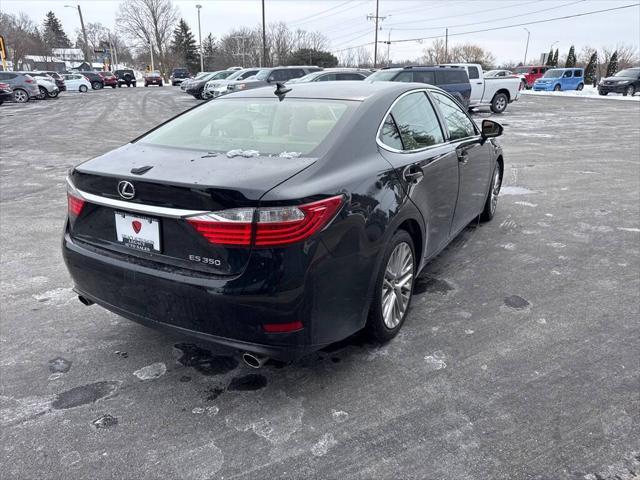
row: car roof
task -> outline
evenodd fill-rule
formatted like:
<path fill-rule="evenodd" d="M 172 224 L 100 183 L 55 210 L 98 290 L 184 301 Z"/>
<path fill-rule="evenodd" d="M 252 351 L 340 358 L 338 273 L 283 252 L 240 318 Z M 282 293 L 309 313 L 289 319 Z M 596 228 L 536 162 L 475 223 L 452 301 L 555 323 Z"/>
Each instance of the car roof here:
<path fill-rule="evenodd" d="M 342 81 L 338 82 L 317 82 L 286 84 L 290 91 L 286 93 L 285 98 L 306 98 L 363 101 L 369 98 L 388 95 L 397 96 L 407 91 L 418 89 L 425 89 L 428 85 L 421 83 L 397 82 L 377 82 L 369 83 L 361 81 Z M 269 86 L 236 92 L 221 98 L 271 98 L 275 97 L 276 82 Z M 428 86 L 429 89 L 440 90 L 439 88 Z"/>

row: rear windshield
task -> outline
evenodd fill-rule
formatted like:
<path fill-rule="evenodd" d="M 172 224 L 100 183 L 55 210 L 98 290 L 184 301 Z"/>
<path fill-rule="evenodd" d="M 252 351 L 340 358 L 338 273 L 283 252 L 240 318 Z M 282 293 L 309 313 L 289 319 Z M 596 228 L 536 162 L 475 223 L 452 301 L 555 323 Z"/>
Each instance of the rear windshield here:
<path fill-rule="evenodd" d="M 543 78 L 558 78 L 562 76 L 564 72 L 564 70 L 558 69 L 551 69 L 553 70 L 549 70 L 544 74 Z"/>
<path fill-rule="evenodd" d="M 355 108 L 356 102 L 337 100 L 299 99 L 286 99 L 281 102 L 275 98 L 233 98 L 221 99 L 208 103 L 185 114 L 146 135 L 140 141 L 144 143 L 163 146 L 219 152 L 229 152 L 235 150 L 259 152 L 260 155 L 279 155 L 285 152 L 294 152 L 293 156 L 308 154 L 323 142 L 348 110 Z M 251 156 L 259 154 L 254 152 Z"/>

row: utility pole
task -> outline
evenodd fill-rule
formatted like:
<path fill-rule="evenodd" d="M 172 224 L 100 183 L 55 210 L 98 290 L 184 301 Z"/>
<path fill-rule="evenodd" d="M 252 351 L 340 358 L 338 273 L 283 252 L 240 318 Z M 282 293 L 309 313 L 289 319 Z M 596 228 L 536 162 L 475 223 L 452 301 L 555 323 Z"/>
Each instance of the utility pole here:
<path fill-rule="evenodd" d="M 204 71 L 204 62 L 203 49 L 201 35 L 201 28 L 200 11 L 202 7 L 202 5 L 198 4 L 196 5 L 198 16 L 198 22 L 199 42 L 200 64 L 200 72 Z"/>
<path fill-rule="evenodd" d="M 448 63 L 448 28 L 446 28 L 445 33 L 445 63 Z"/>
<path fill-rule="evenodd" d="M 379 21 L 383 21 L 387 16 L 379 16 L 379 0 L 376 0 L 376 11 L 375 15 L 371 14 L 367 15 L 368 20 L 375 19 L 375 28 L 374 51 L 374 63 L 373 67 L 376 68 L 377 64 L 378 37 Z"/>
<path fill-rule="evenodd" d="M 85 49 L 85 59 L 92 63 L 93 59 L 93 55 L 90 54 L 89 44 L 88 43 L 86 31 L 83 19 L 81 8 L 79 4 L 76 5 L 78 12 L 82 30 Z M 64 7 L 70 8 L 74 8 L 74 5 L 64 5 Z"/>
<path fill-rule="evenodd" d="M 266 34 L 265 11 L 265 0 L 262 0 L 262 41 L 263 45 L 262 66 L 263 68 L 267 66 L 267 57 Z"/>
<path fill-rule="evenodd" d="M 527 31 L 527 40 L 526 45 L 524 58 L 523 65 L 527 65 L 527 58 L 530 35 L 530 31 L 527 28 L 523 27 L 523 29 Z"/>

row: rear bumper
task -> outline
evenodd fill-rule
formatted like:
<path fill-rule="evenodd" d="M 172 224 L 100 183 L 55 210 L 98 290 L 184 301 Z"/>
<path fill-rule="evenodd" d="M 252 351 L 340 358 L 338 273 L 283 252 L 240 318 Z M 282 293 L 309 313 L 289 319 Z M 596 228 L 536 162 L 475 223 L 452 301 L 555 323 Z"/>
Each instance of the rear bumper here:
<path fill-rule="evenodd" d="M 363 292 L 351 296 L 336 280 L 342 273 L 353 274 L 354 265 L 343 259 L 335 259 L 328 255 L 322 244 L 318 244 L 308 264 L 314 266 L 313 273 L 301 268 L 289 268 L 286 274 L 276 268 L 269 267 L 269 259 L 262 258 L 246 268 L 245 273 L 233 277 L 193 274 L 184 270 L 151 267 L 131 257 L 116 256 L 73 239 L 65 232 L 62 248 L 64 260 L 73 279 L 77 292 L 112 312 L 144 325 L 191 336 L 240 350 L 258 353 L 282 360 L 294 359 L 345 338 L 363 327 L 363 311 L 367 297 Z M 290 323 L 301 320 L 304 329 L 288 333 L 265 334 L 263 324 Z M 328 304 L 324 305 L 318 297 L 331 299 Z"/>
<path fill-rule="evenodd" d="M 541 85 L 537 84 L 534 84 L 532 88 L 532 90 L 537 91 L 553 91 L 553 89 L 555 85 L 551 84 L 545 84 Z"/>

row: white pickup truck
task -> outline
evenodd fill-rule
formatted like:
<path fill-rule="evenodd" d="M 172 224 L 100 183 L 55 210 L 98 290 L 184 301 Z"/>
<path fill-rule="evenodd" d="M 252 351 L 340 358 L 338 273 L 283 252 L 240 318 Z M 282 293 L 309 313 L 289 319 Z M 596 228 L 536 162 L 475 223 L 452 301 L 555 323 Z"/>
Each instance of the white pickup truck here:
<path fill-rule="evenodd" d="M 469 108 L 489 106 L 492 112 L 497 113 L 502 113 L 506 109 L 508 104 L 518 99 L 521 93 L 522 85 L 521 79 L 516 76 L 510 77 L 494 77 L 484 78 L 483 71 L 479 64 L 445 64 L 448 66 L 463 68 L 466 70 L 471 84 L 471 91 Z"/>

